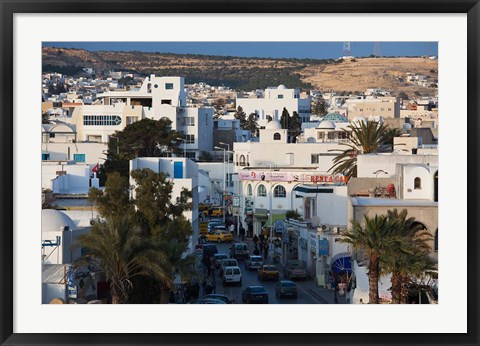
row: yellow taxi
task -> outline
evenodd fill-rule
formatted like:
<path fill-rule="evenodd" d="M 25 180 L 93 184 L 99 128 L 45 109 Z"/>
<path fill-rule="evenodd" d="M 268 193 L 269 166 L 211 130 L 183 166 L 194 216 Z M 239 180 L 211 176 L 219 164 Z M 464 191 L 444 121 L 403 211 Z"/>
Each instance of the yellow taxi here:
<path fill-rule="evenodd" d="M 224 226 L 219 226 L 215 228 L 212 231 L 207 234 L 207 241 L 212 242 L 233 242 L 234 238 L 232 234 L 226 230 Z"/>
<path fill-rule="evenodd" d="M 258 270 L 258 278 L 261 280 L 271 279 L 277 281 L 279 280 L 279 276 L 280 276 L 279 272 L 275 266 L 273 265 L 264 265 L 259 269 Z"/>

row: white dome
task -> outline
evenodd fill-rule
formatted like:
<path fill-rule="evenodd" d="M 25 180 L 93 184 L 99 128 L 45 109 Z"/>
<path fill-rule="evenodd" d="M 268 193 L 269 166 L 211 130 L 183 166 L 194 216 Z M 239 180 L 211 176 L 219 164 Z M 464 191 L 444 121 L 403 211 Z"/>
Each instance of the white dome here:
<path fill-rule="evenodd" d="M 366 121 L 365 117 L 361 116 L 357 116 L 353 118 L 352 122 L 366 122 Z"/>
<path fill-rule="evenodd" d="M 60 211 L 52 209 L 42 209 L 42 232 L 60 232 L 65 226 L 69 226 L 71 231 L 76 228 L 74 223 L 70 217 Z"/>
<path fill-rule="evenodd" d="M 317 129 L 332 129 L 334 130 L 336 128 L 334 123 L 333 122 L 328 120 L 323 120 L 325 121 L 321 121 L 317 127 Z"/>
<path fill-rule="evenodd" d="M 286 89 L 286 86 L 282 84 L 280 85 L 279 85 L 277 89 Z"/>
<path fill-rule="evenodd" d="M 268 122 L 266 126 L 265 127 L 266 130 L 281 130 L 282 128 L 282 127 L 279 121 L 275 120 L 271 120 L 273 121 Z"/>

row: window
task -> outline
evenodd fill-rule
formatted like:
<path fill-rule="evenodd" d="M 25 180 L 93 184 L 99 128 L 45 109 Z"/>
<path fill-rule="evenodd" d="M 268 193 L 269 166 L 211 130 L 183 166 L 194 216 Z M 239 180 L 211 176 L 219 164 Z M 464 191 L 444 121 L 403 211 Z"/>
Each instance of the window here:
<path fill-rule="evenodd" d="M 421 189 L 421 178 L 417 177 L 414 180 L 414 189 Z"/>
<path fill-rule="evenodd" d="M 138 117 L 128 116 L 126 118 L 127 125 L 129 125 L 137 121 L 138 121 Z"/>
<path fill-rule="evenodd" d="M 83 120 L 83 125 L 86 126 L 117 126 L 121 124 L 122 120 L 120 116 L 114 115 L 84 115 Z"/>
<path fill-rule="evenodd" d="M 75 162 L 85 162 L 85 154 L 74 154 L 73 157 Z"/>
<path fill-rule="evenodd" d="M 341 131 L 343 132 L 338 132 L 338 138 L 341 139 L 348 139 L 349 137 L 349 133 L 345 131 Z"/>
<path fill-rule="evenodd" d="M 278 97 L 278 99 L 283 99 L 284 97 L 284 95 L 280 94 L 276 97 Z"/>
<path fill-rule="evenodd" d="M 247 196 L 252 196 L 253 192 L 252 191 L 252 186 L 250 183 L 247 187 Z"/>
<path fill-rule="evenodd" d="M 257 196 L 261 197 L 265 197 L 266 195 L 266 189 L 264 185 L 262 184 L 258 186 L 257 192 Z"/>
<path fill-rule="evenodd" d="M 319 154 L 312 154 L 311 157 L 311 163 L 314 164 L 318 164 L 319 162 Z"/>
<path fill-rule="evenodd" d="M 277 198 L 285 198 L 286 196 L 286 191 L 284 187 L 280 185 L 277 185 L 274 189 L 274 197 Z"/>
<path fill-rule="evenodd" d="M 324 132 L 317 132 L 317 139 L 324 139 Z"/>
<path fill-rule="evenodd" d="M 158 88 L 158 84 L 154 84 L 154 88 Z"/>
<path fill-rule="evenodd" d="M 167 104 L 171 105 L 172 104 L 172 100 L 168 99 L 162 99 L 161 102 L 161 104 Z"/>
<path fill-rule="evenodd" d="M 50 160 L 50 154 L 42 154 L 42 161 L 46 161 Z"/>
<path fill-rule="evenodd" d="M 241 155 L 240 158 L 240 166 L 246 166 L 245 156 L 243 155 Z"/>
<path fill-rule="evenodd" d="M 49 138 L 55 138 L 55 133 L 49 133 Z"/>
<path fill-rule="evenodd" d="M 168 90 L 172 90 L 174 86 L 173 83 L 165 83 L 165 89 Z"/>
<path fill-rule="evenodd" d="M 186 117 L 184 120 L 185 126 L 195 126 L 195 118 L 193 117 Z"/>
<path fill-rule="evenodd" d="M 438 251 L 438 230 L 436 230 L 434 238 L 434 251 Z"/>
<path fill-rule="evenodd" d="M 185 143 L 187 144 L 191 144 L 195 143 L 195 135 L 191 134 L 186 134 L 185 136 L 184 134 Z"/>
<path fill-rule="evenodd" d="M 281 140 L 281 134 L 279 133 L 275 133 L 273 139 L 276 140 Z"/>

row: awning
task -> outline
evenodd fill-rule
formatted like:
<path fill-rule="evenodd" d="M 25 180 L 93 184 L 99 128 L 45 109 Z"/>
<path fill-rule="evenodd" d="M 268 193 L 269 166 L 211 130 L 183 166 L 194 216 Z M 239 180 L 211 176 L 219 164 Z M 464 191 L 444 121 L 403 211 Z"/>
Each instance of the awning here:
<path fill-rule="evenodd" d="M 316 185 L 297 185 L 293 190 L 300 196 L 308 196 L 309 194 L 326 193 L 333 193 L 333 188 L 322 186 L 321 187 Z"/>
<path fill-rule="evenodd" d="M 332 271 L 336 273 L 339 273 L 352 272 L 351 259 L 351 258 L 350 254 L 346 253 L 342 253 L 335 255 L 332 259 L 330 265 Z"/>

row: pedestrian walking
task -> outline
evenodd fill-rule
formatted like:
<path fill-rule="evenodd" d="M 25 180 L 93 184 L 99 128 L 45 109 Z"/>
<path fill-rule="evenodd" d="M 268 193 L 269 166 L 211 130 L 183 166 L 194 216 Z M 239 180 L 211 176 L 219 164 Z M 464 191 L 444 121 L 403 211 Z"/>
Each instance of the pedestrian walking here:
<path fill-rule="evenodd" d="M 264 248 L 265 261 L 267 259 L 268 255 L 268 245 L 265 241 Z"/>
<path fill-rule="evenodd" d="M 258 240 L 258 238 L 256 234 L 255 234 L 252 239 L 255 246 L 257 246 Z"/>
<path fill-rule="evenodd" d="M 243 226 L 243 224 L 241 224 L 240 227 L 239 233 L 242 241 L 246 240 L 245 239 L 245 230 Z"/>
<path fill-rule="evenodd" d="M 255 244 L 255 248 L 253 254 L 258 256 L 260 253 L 258 248 Z"/>

